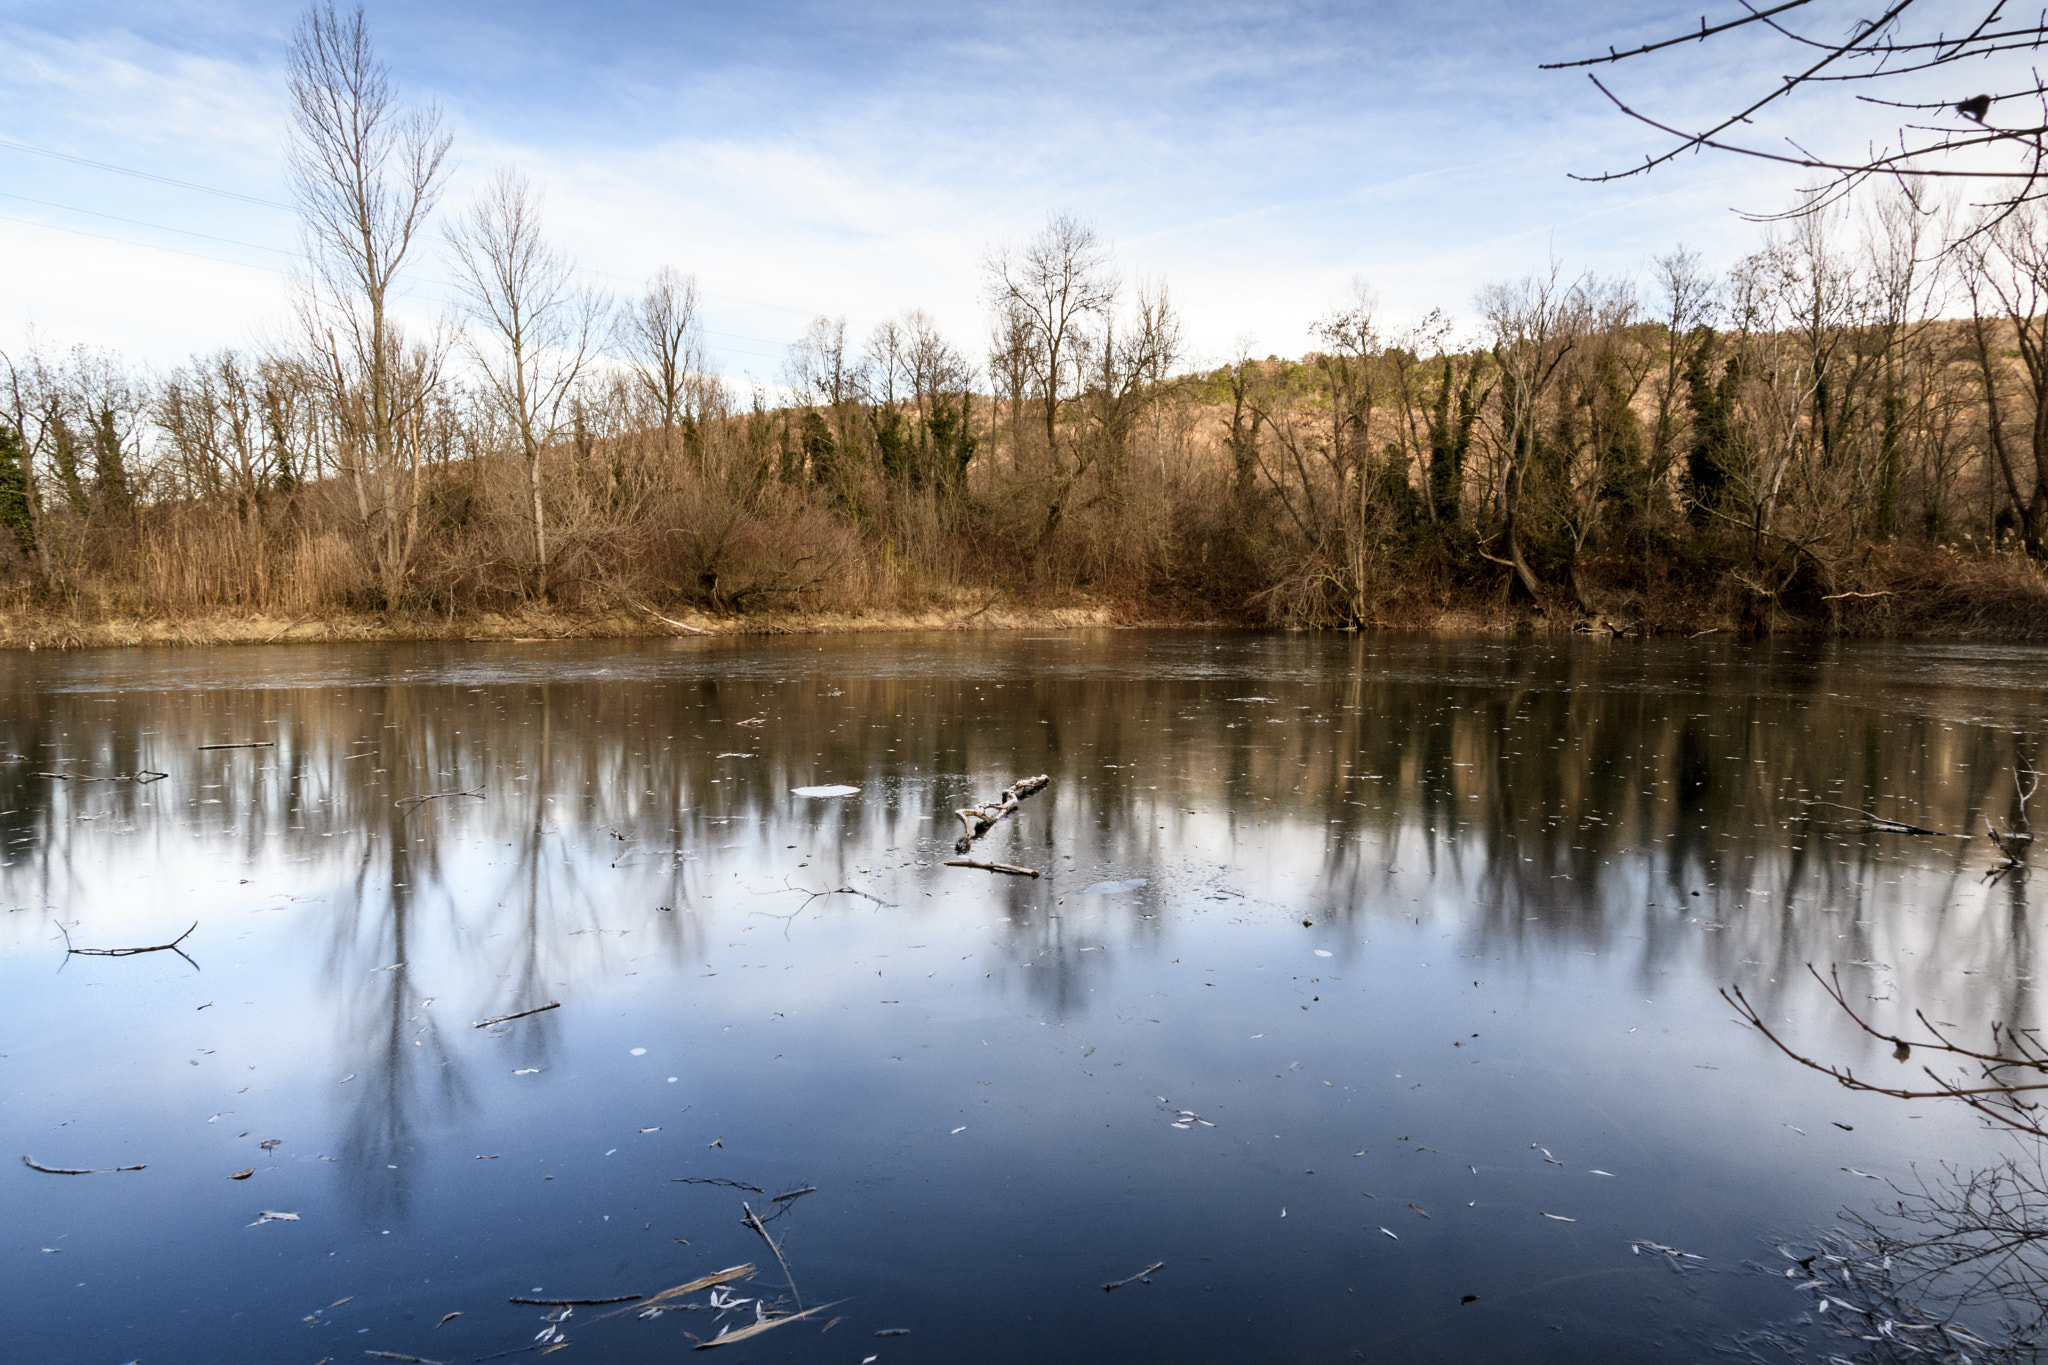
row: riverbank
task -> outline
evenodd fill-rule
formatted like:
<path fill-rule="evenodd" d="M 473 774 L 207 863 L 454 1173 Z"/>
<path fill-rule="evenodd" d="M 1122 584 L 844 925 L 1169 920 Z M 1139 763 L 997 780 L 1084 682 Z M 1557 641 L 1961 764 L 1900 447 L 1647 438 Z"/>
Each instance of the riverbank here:
<path fill-rule="evenodd" d="M 1054 604 L 962 593 L 916 610 L 712 612 L 693 608 L 534 606 L 504 611 L 444 613 L 325 612 L 294 617 L 263 611 L 144 615 L 21 607 L 0 610 L 0 649 L 87 648 L 397 641 L 540 641 L 922 631 L 996 631 L 1166 627 L 1273 628 L 1275 623 L 1195 597 L 1113 600 L 1072 593 Z M 1935 571 L 1870 574 L 1858 587 L 1795 612 L 1764 608 L 1731 591 L 1684 593 L 1673 585 L 1603 594 L 1609 609 L 1585 615 L 1555 605 L 1542 611 L 1493 593 L 1398 593 L 1367 628 L 1473 635 L 1548 633 L 1681 637 L 1708 634 L 2048 643 L 2048 580 L 2022 560 L 1945 562 Z"/>

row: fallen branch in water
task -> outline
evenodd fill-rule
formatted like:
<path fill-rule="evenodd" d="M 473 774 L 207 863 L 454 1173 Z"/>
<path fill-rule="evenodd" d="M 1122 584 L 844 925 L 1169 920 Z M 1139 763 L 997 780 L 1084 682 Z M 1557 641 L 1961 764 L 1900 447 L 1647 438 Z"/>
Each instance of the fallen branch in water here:
<path fill-rule="evenodd" d="M 219 750 L 264 747 L 275 747 L 275 742 L 269 741 L 250 741 L 204 744 L 197 746 L 200 751 Z"/>
<path fill-rule="evenodd" d="M 1040 877 L 1041 873 L 1034 869 L 1006 864 L 959 858 L 946 861 L 945 865 L 951 867 L 962 867 L 1029 877 L 1035 879 Z"/>
<path fill-rule="evenodd" d="M 1103 1287 L 1105 1291 L 1111 1291 L 1124 1285 L 1134 1282 L 1150 1283 L 1149 1276 L 1159 1270 L 1165 1268 L 1165 1262 L 1153 1264 L 1131 1276 L 1121 1280 L 1105 1283 Z"/>
<path fill-rule="evenodd" d="M 170 943 L 141 947 L 105 949 L 99 948 L 80 948 L 69 946 L 68 931 L 60 924 L 60 932 L 64 933 L 67 944 L 67 954 L 121 957 L 164 951 L 174 951 L 185 957 L 179 946 L 198 927 L 196 922 Z"/>
<path fill-rule="evenodd" d="M 1885 832 L 1966 840 L 1973 837 L 1967 834 L 1956 834 L 1930 829 L 1848 805 L 1822 800 L 1808 800 L 1808 807 L 1821 806 L 1852 812 L 1862 816 L 1881 832 Z"/>
<path fill-rule="evenodd" d="M 742 1205 L 745 1216 L 743 1223 L 750 1225 L 762 1238 L 776 1258 L 784 1272 L 786 1282 L 799 1309 L 802 1309 L 801 1296 L 779 1248 L 767 1231 L 761 1220 L 745 1200 Z"/>
<path fill-rule="evenodd" d="M 83 782 L 108 782 L 129 781 L 144 785 L 167 779 L 168 774 L 151 770 L 142 770 L 132 774 L 120 774 L 109 776 L 98 776 L 78 775 L 56 772 L 38 772 L 34 776 L 66 781 L 75 780 Z"/>
<path fill-rule="evenodd" d="M 1022 800 L 1045 788 L 1050 783 L 1049 775 L 1042 774 L 1035 777 L 1018 779 L 998 795 L 997 800 L 979 806 L 956 810 L 955 814 L 963 823 L 966 832 L 955 843 L 955 853 L 966 854 L 974 843 L 999 821 L 1014 812 Z"/>
<path fill-rule="evenodd" d="M 109 1173 L 144 1170 L 146 1166 L 141 1164 L 114 1168 L 88 1168 L 78 1169 L 49 1167 L 36 1162 L 31 1156 L 23 1155 L 21 1161 L 29 1168 L 43 1173 L 72 1176 L 100 1173 Z"/>
<path fill-rule="evenodd" d="M 559 1002 L 551 1002 L 542 1006 L 473 1023 L 473 1028 L 482 1028 L 559 1008 Z"/>
<path fill-rule="evenodd" d="M 654 1294 L 628 1307 L 615 1309 L 611 1312 L 590 1318 L 589 1323 L 603 1322 L 630 1312 L 643 1317 L 657 1317 L 667 1311 L 694 1309 L 698 1305 L 671 1305 L 667 1309 L 660 1306 L 676 1298 L 754 1275 L 758 1269 L 752 1262 L 716 1272 Z"/>
<path fill-rule="evenodd" d="M 850 894 L 868 899 L 885 908 L 894 908 L 892 903 L 887 902 L 867 891 L 849 886 L 814 891 L 808 888 L 791 884 L 785 877 L 785 889 L 807 896 L 805 907 L 813 900 L 840 894 Z"/>
<path fill-rule="evenodd" d="M 411 803 L 415 809 L 427 802 L 439 799 L 458 797 L 472 797 L 483 800 L 485 793 L 485 784 L 481 784 L 469 790 L 441 792 L 399 798 L 394 802 L 394 806 L 404 806 Z"/>
<path fill-rule="evenodd" d="M 837 1305 L 838 1301 L 784 1316 L 764 1319 L 745 1327 L 723 1333 L 709 1340 L 699 1342 L 694 1349 L 706 1349 L 735 1343 L 775 1327 L 809 1317 Z"/>

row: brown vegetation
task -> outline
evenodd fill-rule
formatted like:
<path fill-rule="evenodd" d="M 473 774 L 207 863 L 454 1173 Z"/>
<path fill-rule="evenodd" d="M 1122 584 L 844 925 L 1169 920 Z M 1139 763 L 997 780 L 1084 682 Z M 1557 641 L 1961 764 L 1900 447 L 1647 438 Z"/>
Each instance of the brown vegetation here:
<path fill-rule="evenodd" d="M 992 625 L 1005 620 L 1202 620 L 1321 627 L 1542 624 L 1608 630 L 2048 636 L 2048 215 L 2017 212 L 1946 253 L 1908 196 L 1885 200 L 1859 223 L 1810 215 L 1716 281 L 1683 249 L 1659 260 L 1649 302 L 1631 282 L 1548 273 L 1480 292 L 1480 334 L 1457 342 L 1442 315 L 1389 330 L 1365 292 L 1315 325 L 1313 352 L 1191 370 L 1166 286 L 1129 285 L 1089 226 L 1064 216 L 984 264 L 992 332 L 979 362 L 915 309 L 850 343 L 845 321 L 819 317 L 790 351 L 783 391 L 742 393 L 707 372 L 694 282 L 668 269 L 624 302 L 598 298 L 545 240 L 540 195 L 516 176 L 499 176 L 446 233 L 464 324 L 414 336 L 384 306 L 391 283 L 424 249 L 448 147 L 435 112 L 400 109 L 356 19 L 317 9 L 304 20 L 293 58 L 294 169 L 314 251 L 295 344 L 201 357 L 160 380 L 134 375 L 99 351 L 0 360 L 0 643 L 689 632 L 844 624 Z M 1970 316 L 1941 320 L 1952 295 Z"/>

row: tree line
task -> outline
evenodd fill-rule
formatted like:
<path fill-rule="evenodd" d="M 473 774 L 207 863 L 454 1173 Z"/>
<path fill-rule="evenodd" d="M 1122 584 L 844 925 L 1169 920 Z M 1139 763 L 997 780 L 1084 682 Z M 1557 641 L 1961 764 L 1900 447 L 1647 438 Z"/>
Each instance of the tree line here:
<path fill-rule="evenodd" d="M 15 604 L 86 615 L 369 612 L 466 617 L 487 611 L 921 611 L 986 598 L 1107 601 L 1153 617 L 1188 612 L 1311 626 L 1428 621 L 1457 606 L 1676 628 L 1708 621 L 1881 630 L 1944 612 L 1952 624 L 2010 629 L 2041 614 L 2048 506 L 2048 217 L 2031 206 L 1981 224 L 1934 212 L 1914 187 L 1789 222 L 1721 277 L 1683 247 L 1659 258 L 1645 281 L 1546 271 L 1480 290 L 1464 335 L 1442 311 L 1396 325 L 1364 289 L 1313 324 L 1308 353 L 1195 365 L 1166 283 L 1127 276 L 1090 224 L 1058 214 L 1025 243 L 993 247 L 981 265 L 988 333 L 961 342 L 914 308 L 855 338 L 844 319 L 819 316 L 789 349 L 780 384 L 742 389 L 710 372 L 695 280 L 667 267 L 623 299 L 596 291 L 546 235 L 542 194 L 516 172 L 493 175 L 469 204 L 443 212 L 451 142 L 437 110 L 399 100 L 358 12 L 323 5 L 303 15 L 291 51 L 292 175 L 309 245 L 287 343 L 218 352 L 152 377 L 92 348 L 0 355 L 0 568 Z M 398 281 L 431 256 L 455 278 L 458 313 L 437 326 L 404 326 L 390 303 Z"/>

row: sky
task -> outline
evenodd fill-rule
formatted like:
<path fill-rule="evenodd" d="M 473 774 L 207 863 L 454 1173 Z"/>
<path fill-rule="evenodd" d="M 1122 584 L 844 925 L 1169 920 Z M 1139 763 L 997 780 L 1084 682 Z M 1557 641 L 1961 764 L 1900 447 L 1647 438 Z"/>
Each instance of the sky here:
<path fill-rule="evenodd" d="M 1645 177 L 1598 185 L 1569 177 L 1631 165 L 1663 143 L 1617 111 L 1579 73 L 1538 71 L 1538 64 L 1675 35 L 1699 24 L 1701 7 L 1605 0 L 1107 3 L 902 0 L 864 4 L 531 0 L 366 0 L 370 30 L 404 100 L 440 105 L 457 159 L 442 207 L 445 223 L 495 170 L 513 166 L 544 191 L 548 235 L 601 288 L 627 293 L 664 264 L 695 275 L 703 294 L 712 366 L 738 383 L 776 381 L 786 348 L 814 315 L 844 316 L 854 337 L 910 307 L 925 308 L 970 355 L 985 349 L 984 261 L 1062 212 L 1093 225 L 1130 281 L 1164 279 L 1183 315 L 1190 365 L 1308 349 L 1312 323 L 1365 282 L 1395 330 L 1441 307 L 1463 336 L 1477 333 L 1476 290 L 1550 267 L 1650 280 L 1653 259 L 1685 242 L 1717 270 L 1757 247 L 1761 230 L 1733 211 L 1782 208 L 1797 173 L 1738 157 L 1690 156 Z M 299 230 L 286 169 L 285 60 L 300 5 L 249 0 L 9 0 L 0 24 L 0 350 L 92 344 L 161 370 L 220 347 L 287 342 Z M 1618 90 L 1680 123 L 1724 108 L 1784 66 L 1783 49 L 1716 40 L 1606 70 Z M 437 238 L 404 281 L 405 309 L 422 325 L 450 312 L 449 272 Z M 1840 101 L 1797 109 L 1803 138 L 1839 133 Z M 1861 7 L 1816 0 L 1807 27 L 1823 35 Z M 1712 0 L 1715 20 L 1741 12 Z"/>

